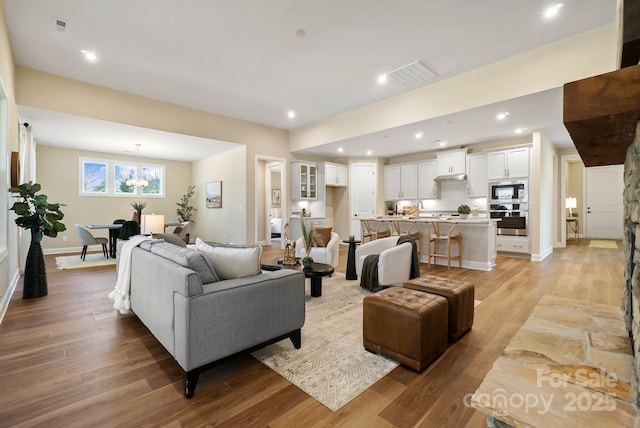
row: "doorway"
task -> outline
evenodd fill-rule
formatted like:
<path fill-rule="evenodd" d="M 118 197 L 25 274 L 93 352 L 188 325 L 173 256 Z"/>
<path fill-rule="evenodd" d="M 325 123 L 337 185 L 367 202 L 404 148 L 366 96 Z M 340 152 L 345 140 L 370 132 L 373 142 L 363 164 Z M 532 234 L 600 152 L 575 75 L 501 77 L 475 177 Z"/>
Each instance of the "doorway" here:
<path fill-rule="evenodd" d="M 282 248 L 282 237 L 287 217 L 287 188 L 286 159 L 263 156 L 256 156 L 255 181 L 255 242 L 267 245 L 276 245 Z"/>
<path fill-rule="evenodd" d="M 350 233 L 357 239 L 361 239 L 361 231 L 360 218 L 375 217 L 375 212 L 377 196 L 377 165 L 374 163 L 351 163 L 351 206 Z"/>
<path fill-rule="evenodd" d="M 586 234 L 588 238 L 623 239 L 623 178 L 624 168 L 622 164 L 613 166 L 595 167 L 585 168 L 584 192 L 585 196 L 585 220 Z"/>

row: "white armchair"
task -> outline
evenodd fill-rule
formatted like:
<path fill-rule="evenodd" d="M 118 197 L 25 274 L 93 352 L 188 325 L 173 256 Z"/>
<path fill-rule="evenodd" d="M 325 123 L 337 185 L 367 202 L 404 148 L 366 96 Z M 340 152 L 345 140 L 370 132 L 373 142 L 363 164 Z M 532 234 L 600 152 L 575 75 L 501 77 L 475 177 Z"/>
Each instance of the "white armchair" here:
<path fill-rule="evenodd" d="M 356 248 L 356 252 L 355 257 L 357 274 L 361 277 L 364 260 L 368 255 L 375 254 L 379 254 L 378 265 L 378 283 L 381 285 L 389 285 L 400 284 L 410 279 L 412 255 L 412 245 L 407 242 L 396 246 L 399 236 L 391 236 L 365 243 Z"/>
<path fill-rule="evenodd" d="M 331 237 L 326 247 L 312 247 L 309 255 L 313 258 L 314 262 L 329 264 L 334 268 L 338 265 L 339 247 L 339 236 L 336 232 L 331 232 Z M 296 240 L 296 257 L 302 257 L 306 256 L 303 239 L 302 236 Z"/>

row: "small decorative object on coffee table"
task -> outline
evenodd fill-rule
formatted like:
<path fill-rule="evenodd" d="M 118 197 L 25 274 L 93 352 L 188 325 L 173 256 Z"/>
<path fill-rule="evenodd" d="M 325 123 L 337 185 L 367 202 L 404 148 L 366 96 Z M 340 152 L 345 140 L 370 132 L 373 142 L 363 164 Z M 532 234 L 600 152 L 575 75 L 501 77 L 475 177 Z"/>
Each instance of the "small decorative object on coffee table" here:
<path fill-rule="evenodd" d="M 284 255 L 282 263 L 285 266 L 292 266 L 298 263 L 295 256 L 295 248 L 296 242 L 290 239 L 289 230 L 289 223 L 286 223 L 284 227 L 285 247 L 284 251 Z"/>

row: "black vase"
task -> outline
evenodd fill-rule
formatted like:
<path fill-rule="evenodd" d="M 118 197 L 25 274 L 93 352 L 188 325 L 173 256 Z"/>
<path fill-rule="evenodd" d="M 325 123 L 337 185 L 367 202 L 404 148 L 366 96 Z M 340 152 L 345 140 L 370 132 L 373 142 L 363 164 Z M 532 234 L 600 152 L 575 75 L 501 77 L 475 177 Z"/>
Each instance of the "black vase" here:
<path fill-rule="evenodd" d="M 46 296 L 48 292 L 45 262 L 41 246 L 42 232 L 39 230 L 31 230 L 31 241 L 27 256 L 25 268 L 23 290 L 23 298 L 26 299 Z"/>

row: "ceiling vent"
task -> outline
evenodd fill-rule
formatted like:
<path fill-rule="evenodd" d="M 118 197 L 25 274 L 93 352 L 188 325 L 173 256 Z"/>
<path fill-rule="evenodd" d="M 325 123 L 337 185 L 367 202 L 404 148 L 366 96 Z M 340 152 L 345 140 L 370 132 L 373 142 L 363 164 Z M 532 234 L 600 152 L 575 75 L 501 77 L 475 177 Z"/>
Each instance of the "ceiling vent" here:
<path fill-rule="evenodd" d="M 387 73 L 387 76 L 396 80 L 406 86 L 411 87 L 415 87 L 423 85 L 437 76 L 437 74 L 432 71 L 419 61 L 414 62 Z"/>

